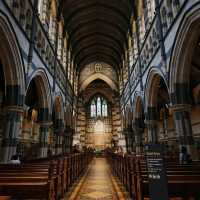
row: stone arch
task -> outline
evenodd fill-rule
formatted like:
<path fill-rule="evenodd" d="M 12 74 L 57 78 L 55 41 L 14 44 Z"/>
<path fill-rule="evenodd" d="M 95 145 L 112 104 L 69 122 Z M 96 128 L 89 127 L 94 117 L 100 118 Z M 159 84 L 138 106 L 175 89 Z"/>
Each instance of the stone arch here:
<path fill-rule="evenodd" d="M 110 79 L 110 78 L 106 76 L 101 73 L 94 73 L 96 74 L 92 75 L 85 80 L 81 85 L 80 87 L 80 91 L 82 91 L 87 88 L 88 85 L 92 82 L 97 79 L 100 79 L 106 82 L 112 89 L 117 91 L 117 87 L 114 81 Z"/>
<path fill-rule="evenodd" d="M 157 99 L 156 100 L 155 96 L 157 93 L 159 88 L 158 87 L 161 80 L 164 82 L 167 89 L 167 91 L 169 91 L 167 82 L 162 72 L 159 70 L 155 68 L 151 68 L 147 77 L 146 83 L 145 86 L 145 112 L 147 112 L 147 108 L 150 107 L 155 107 L 157 102 L 156 103 Z"/>
<path fill-rule="evenodd" d="M 135 118 L 140 118 L 142 114 L 142 113 L 144 110 L 143 100 L 141 96 L 140 95 L 136 95 L 135 98 L 134 104 L 133 108 L 134 106 L 133 110 L 134 108 L 133 115 L 134 113 L 133 120 L 137 119 Z"/>
<path fill-rule="evenodd" d="M 51 113 L 52 107 L 52 101 L 51 90 L 48 78 L 45 71 L 43 69 L 39 69 L 35 71 L 30 78 L 29 82 L 27 86 L 27 91 L 29 88 L 29 86 L 32 81 L 35 81 L 38 93 L 39 99 L 39 107 L 42 108 L 48 108 L 49 112 L 50 113 Z"/>
<path fill-rule="evenodd" d="M 134 107 L 133 127 L 134 132 L 135 134 L 135 138 L 136 152 L 137 154 L 141 154 L 143 151 L 143 145 L 146 141 L 147 143 L 147 132 L 145 128 L 145 121 L 144 108 L 142 96 L 136 94 L 135 98 Z"/>
<path fill-rule="evenodd" d="M 87 97 L 86 98 L 86 102 L 90 102 L 95 95 L 96 97 L 99 93 L 99 95 L 104 97 L 108 102 L 113 103 L 114 103 L 113 98 L 113 97 L 109 95 L 109 94 L 104 91 L 99 89 L 100 90 L 96 90 L 93 92 Z"/>
<path fill-rule="evenodd" d="M 190 103 L 189 94 L 189 89 L 190 75 L 191 67 L 187 67 L 191 65 L 192 57 L 194 50 L 195 43 L 197 43 L 199 38 L 200 29 L 200 25 L 199 21 L 200 17 L 200 5 L 196 4 L 193 8 L 189 9 L 191 10 L 185 14 L 181 22 L 177 32 L 176 35 L 175 40 L 171 54 L 170 65 L 169 64 L 170 81 L 169 85 L 172 98 L 172 103 L 175 104 L 186 104 Z"/>
<path fill-rule="evenodd" d="M 5 106 L 8 108 L 0 111 L 2 121 L 0 122 L 1 130 L 3 130 L 3 139 L 1 145 L 2 147 L 1 152 L 2 150 L 3 161 L 6 161 L 10 159 L 12 155 L 16 153 L 17 149 L 19 135 L 21 132 L 21 121 L 23 114 L 23 108 L 25 89 L 25 76 L 24 69 L 23 60 L 16 34 L 8 18 L 0 10 L 0 62 L 1 86 L 1 98 L 3 99 L 1 103 L 1 108 Z"/>
<path fill-rule="evenodd" d="M 90 99 L 93 95 L 94 97 L 97 93 L 101 93 L 104 97 L 105 96 L 108 101 L 112 103 L 114 103 L 113 97 L 104 91 L 99 89 L 100 90 L 97 90 L 92 93 L 91 94 L 88 99 Z"/>
<path fill-rule="evenodd" d="M 158 69 L 152 68 L 149 72 L 146 83 L 145 92 L 145 120 L 148 130 L 148 141 L 151 142 L 156 142 L 161 141 L 162 138 L 166 139 L 168 136 L 166 132 L 167 128 L 166 124 L 168 119 L 169 107 L 170 102 L 169 93 L 168 87 L 165 79 L 162 73 Z"/>
<path fill-rule="evenodd" d="M 10 23 L 7 18 L 4 14 L 0 12 L 0 59 L 2 63 L 5 78 L 6 86 L 6 94 L 8 102 L 13 103 L 11 104 L 23 105 L 23 99 L 25 92 L 25 78 L 24 67 L 22 57 L 16 35 Z M 13 102 L 11 102 L 11 98 Z"/>
<path fill-rule="evenodd" d="M 175 118 L 177 135 L 179 136 L 180 145 L 187 146 L 188 150 L 194 159 L 198 153 L 193 153 L 196 151 L 194 143 L 199 141 L 198 135 L 200 126 L 199 123 L 199 118 L 200 108 L 199 103 L 200 95 L 199 97 L 200 75 L 200 65 L 199 58 L 200 48 L 199 44 L 200 40 L 200 4 L 196 3 L 184 14 L 177 31 L 174 42 L 169 66 L 170 82 L 170 90 L 172 102 L 174 110 L 174 114 Z"/>
<path fill-rule="evenodd" d="M 52 124 L 50 116 L 52 108 L 52 102 L 51 91 L 49 81 L 46 73 L 43 69 L 39 69 L 34 72 L 33 73 L 29 80 L 27 87 L 25 99 L 25 104 L 27 107 L 26 117 L 32 121 L 34 125 L 37 125 L 37 129 L 34 135 L 37 135 L 38 139 L 37 138 L 38 144 L 40 146 L 35 146 L 31 147 L 34 152 L 40 157 L 46 157 L 47 155 L 47 149 L 52 147 L 51 146 L 51 141 L 50 143 L 51 135 L 51 130 L 50 128 Z"/>

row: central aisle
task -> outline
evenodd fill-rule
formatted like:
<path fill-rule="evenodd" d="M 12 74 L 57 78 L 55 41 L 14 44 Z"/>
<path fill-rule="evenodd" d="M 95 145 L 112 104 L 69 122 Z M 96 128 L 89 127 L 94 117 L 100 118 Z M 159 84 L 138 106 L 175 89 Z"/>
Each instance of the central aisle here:
<path fill-rule="evenodd" d="M 92 163 L 92 165 L 85 180 L 77 197 L 76 200 L 117 200 L 116 191 L 115 191 L 112 183 L 111 176 L 108 165 L 105 158 L 95 158 Z"/>

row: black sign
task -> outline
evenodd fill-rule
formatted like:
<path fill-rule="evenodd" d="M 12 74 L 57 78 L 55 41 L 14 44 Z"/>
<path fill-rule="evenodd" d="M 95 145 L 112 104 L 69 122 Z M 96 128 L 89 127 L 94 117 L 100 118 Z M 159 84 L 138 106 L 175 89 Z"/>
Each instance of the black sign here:
<path fill-rule="evenodd" d="M 162 145 L 158 144 L 148 144 L 145 148 L 147 164 L 148 173 L 149 187 L 150 199 L 153 200 L 169 200 L 168 193 L 168 187 L 167 181 L 166 172 L 163 159 L 163 150 Z"/>

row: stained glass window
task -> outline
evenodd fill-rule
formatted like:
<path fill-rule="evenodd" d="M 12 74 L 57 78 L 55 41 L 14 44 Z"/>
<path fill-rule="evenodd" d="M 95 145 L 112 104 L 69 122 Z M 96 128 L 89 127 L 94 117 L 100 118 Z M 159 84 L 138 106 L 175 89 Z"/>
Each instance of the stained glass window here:
<path fill-rule="evenodd" d="M 99 96 L 97 99 L 97 116 L 101 116 L 101 100 Z"/>
<path fill-rule="evenodd" d="M 96 106 L 95 101 L 92 101 L 91 106 L 91 117 L 96 117 Z"/>
<path fill-rule="evenodd" d="M 104 99 L 102 106 L 102 115 L 103 117 L 107 117 L 108 116 L 107 105 L 106 101 Z"/>
<path fill-rule="evenodd" d="M 103 97 L 97 96 L 91 101 L 90 108 L 90 116 L 93 117 L 107 117 L 108 115 L 108 107 L 107 102 Z"/>

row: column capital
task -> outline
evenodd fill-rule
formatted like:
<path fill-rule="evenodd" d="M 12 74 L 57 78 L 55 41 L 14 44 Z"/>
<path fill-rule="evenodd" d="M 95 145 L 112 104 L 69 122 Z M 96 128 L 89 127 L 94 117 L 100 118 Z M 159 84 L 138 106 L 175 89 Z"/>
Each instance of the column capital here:
<path fill-rule="evenodd" d="M 53 123 L 52 121 L 45 121 L 47 122 L 43 121 L 45 122 L 39 122 L 40 126 L 43 127 L 48 127 L 54 124 Z"/>
<path fill-rule="evenodd" d="M 7 106 L 6 109 L 7 112 L 14 112 L 18 113 L 23 114 L 24 110 L 25 109 L 21 106 L 14 105 L 12 106 Z"/>
<path fill-rule="evenodd" d="M 189 104 L 176 104 L 171 106 L 170 105 L 170 109 L 174 112 L 178 112 L 189 111 L 191 110 L 191 105 Z"/>

